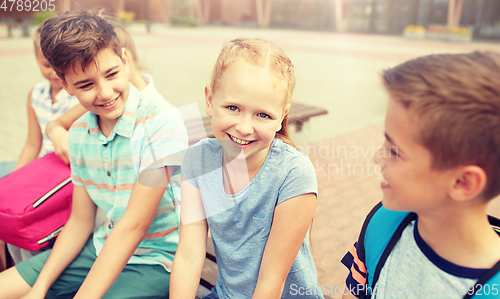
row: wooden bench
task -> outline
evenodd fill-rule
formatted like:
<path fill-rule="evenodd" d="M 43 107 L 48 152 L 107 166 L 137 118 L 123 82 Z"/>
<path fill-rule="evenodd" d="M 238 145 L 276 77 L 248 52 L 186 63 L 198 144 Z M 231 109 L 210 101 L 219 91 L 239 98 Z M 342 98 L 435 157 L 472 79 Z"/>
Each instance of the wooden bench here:
<path fill-rule="evenodd" d="M 215 285 L 218 275 L 218 269 L 214 249 L 212 239 L 209 232 L 207 240 L 207 249 L 205 263 L 203 268 L 199 286 L 196 299 L 202 298 L 210 293 L 211 288 Z"/>
<path fill-rule="evenodd" d="M 289 113 L 289 123 L 295 126 L 297 132 L 301 131 L 304 123 L 308 121 L 312 117 L 326 114 L 328 113 L 326 109 L 316 107 L 299 103 L 292 103 Z M 199 120 L 187 120 L 185 124 L 188 131 L 189 141 L 189 145 L 193 145 L 200 140 L 206 137 L 214 137 L 211 124 L 211 117 L 203 117 L 202 121 L 203 127 Z"/>

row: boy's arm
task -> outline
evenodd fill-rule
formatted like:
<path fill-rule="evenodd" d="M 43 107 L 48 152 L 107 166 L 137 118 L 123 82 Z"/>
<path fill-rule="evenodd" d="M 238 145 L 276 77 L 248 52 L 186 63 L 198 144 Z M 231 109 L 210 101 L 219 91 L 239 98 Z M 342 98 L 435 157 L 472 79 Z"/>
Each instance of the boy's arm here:
<path fill-rule="evenodd" d="M 155 215 L 166 188 L 167 187 L 150 187 L 142 185 L 139 180 L 137 180 L 132 191 L 130 199 L 123 217 L 119 220 L 109 235 L 104 245 L 102 250 L 94 263 L 87 277 L 74 298 L 92 299 L 93 298 L 102 298 L 122 271 L 146 234 Z M 145 170 L 141 175 L 145 174 L 149 178 L 153 177 L 158 178 L 159 181 L 165 178 L 165 173 L 168 168 L 171 174 L 174 170 L 169 167 L 166 167 L 148 170 Z M 157 183 L 149 181 L 152 186 L 162 186 L 163 182 Z"/>
<path fill-rule="evenodd" d="M 174 259 L 170 282 L 170 298 L 177 298 L 175 299 L 188 298 L 190 299 L 195 297 L 204 263 L 206 251 L 208 229 L 199 189 L 190 184 L 183 176 L 181 184 L 181 216 L 180 237 L 178 247 Z"/>
<path fill-rule="evenodd" d="M 48 123 L 45 132 L 48 138 L 52 141 L 54 148 L 55 153 L 61 160 L 67 164 L 69 164 L 68 141 L 68 131 L 72 124 L 87 111 L 81 104 L 77 104 L 76 106 L 66 112 L 61 116 L 59 118 Z"/>
<path fill-rule="evenodd" d="M 270 234 L 265 249 L 260 269 L 256 288 L 252 298 L 254 299 L 261 298 L 281 298 L 282 292 L 286 292 L 290 290 L 283 290 L 286 278 L 309 229 L 313 217 L 316 204 L 316 194 L 308 193 L 287 200 L 281 203 L 276 206 Z"/>
<path fill-rule="evenodd" d="M 78 255 L 81 251 L 93 230 L 96 207 L 94 203 L 90 198 L 84 186 L 75 185 L 73 191 L 73 198 L 71 215 L 57 239 L 49 257 L 40 273 L 39 277 L 30 291 L 22 298 L 43 298 L 51 286 L 65 269 Z"/>
<path fill-rule="evenodd" d="M 42 133 L 35 113 L 33 108 L 31 104 L 31 100 L 33 89 L 29 93 L 27 101 L 28 123 L 28 134 L 27 139 L 14 169 L 16 170 L 36 159 L 40 151 L 42 144 Z"/>

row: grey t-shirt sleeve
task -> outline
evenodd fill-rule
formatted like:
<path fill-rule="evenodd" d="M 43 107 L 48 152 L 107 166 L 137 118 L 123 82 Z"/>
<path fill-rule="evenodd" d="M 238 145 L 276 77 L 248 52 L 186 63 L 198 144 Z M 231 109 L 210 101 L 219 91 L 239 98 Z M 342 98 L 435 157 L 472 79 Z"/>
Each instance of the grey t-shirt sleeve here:
<path fill-rule="evenodd" d="M 279 204 L 291 198 L 304 194 L 313 193 L 317 196 L 318 190 L 316 172 L 312 163 L 306 155 L 299 153 L 292 158 L 289 162 L 290 167 L 283 167 L 288 169 L 288 173 L 283 183 L 280 187 L 277 204 Z"/>
<path fill-rule="evenodd" d="M 207 155 L 206 151 L 210 145 L 206 139 L 198 142 L 189 148 L 186 152 L 182 161 L 181 170 L 185 178 L 190 184 L 199 189 L 198 177 L 203 175 L 203 167 L 204 155 Z M 209 162 L 205 160 L 206 164 Z"/>

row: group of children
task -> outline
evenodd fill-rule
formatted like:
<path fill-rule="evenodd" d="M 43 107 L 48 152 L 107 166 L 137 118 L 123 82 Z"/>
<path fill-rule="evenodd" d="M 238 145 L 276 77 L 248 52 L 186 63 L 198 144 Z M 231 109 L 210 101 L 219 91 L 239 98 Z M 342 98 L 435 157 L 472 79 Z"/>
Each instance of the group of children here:
<path fill-rule="evenodd" d="M 317 182 L 314 167 L 307 156 L 297 151 L 287 132 L 287 116 L 295 83 L 293 63 L 277 45 L 260 39 L 236 39 L 226 44 L 216 61 L 210 83 L 205 87 L 206 114 L 211 117 L 215 138 L 204 139 L 187 149 L 187 133 L 181 114 L 156 91 L 151 77 L 139 74 L 134 44 L 124 29 L 88 12 L 72 11 L 48 19 L 38 32 L 35 44 L 37 60 L 46 81 L 35 86 L 28 99 L 29 137 L 16 169 L 36 158 L 42 146 L 70 163 L 74 188 L 71 216 L 52 248 L 19 262 L 16 266 L 0 273 L 0 298 L 195 298 L 204 262 L 208 229 L 212 236 L 219 272 L 217 283 L 208 298 L 323 298 L 309 247 L 309 234 L 317 198 Z M 382 79 L 389 96 L 383 152 L 374 158 L 383 167 L 382 200 L 367 217 L 358 240 L 341 261 L 350 269 L 343 298 L 460 298 L 464 296 L 499 295 L 500 238 L 493 228 L 499 221 L 487 217 L 486 210 L 489 201 L 500 193 L 500 53 L 475 52 L 470 54 L 434 55 L 418 58 L 384 71 Z M 105 212 L 105 221 L 94 231 L 97 208 Z M 59 113 L 48 116 L 49 108 Z M 309 291 L 297 294 L 298 287 Z"/>

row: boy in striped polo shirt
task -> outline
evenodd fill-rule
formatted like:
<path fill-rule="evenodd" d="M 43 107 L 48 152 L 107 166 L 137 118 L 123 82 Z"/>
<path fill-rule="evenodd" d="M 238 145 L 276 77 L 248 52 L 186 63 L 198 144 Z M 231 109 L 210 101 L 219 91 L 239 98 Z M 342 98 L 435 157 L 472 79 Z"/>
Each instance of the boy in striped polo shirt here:
<path fill-rule="evenodd" d="M 126 50 L 122 48 L 112 26 L 101 18 L 84 11 L 73 11 L 46 20 L 41 36 L 43 53 L 62 81 L 64 88 L 88 110 L 71 128 L 69 149 L 74 187 L 72 213 L 52 250 L 42 253 L 0 274 L 0 298 L 17 298 L 24 295 L 31 298 L 164 298 L 168 295 L 170 268 L 177 245 L 179 219 L 178 202 L 180 198 L 179 186 L 173 182 L 180 177 L 180 160 L 175 154 L 187 148 L 187 134 L 180 113 L 159 95 L 142 95 L 127 79 L 129 64 Z M 92 235 L 97 206 L 106 212 L 106 222 Z"/>

